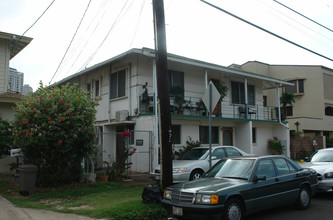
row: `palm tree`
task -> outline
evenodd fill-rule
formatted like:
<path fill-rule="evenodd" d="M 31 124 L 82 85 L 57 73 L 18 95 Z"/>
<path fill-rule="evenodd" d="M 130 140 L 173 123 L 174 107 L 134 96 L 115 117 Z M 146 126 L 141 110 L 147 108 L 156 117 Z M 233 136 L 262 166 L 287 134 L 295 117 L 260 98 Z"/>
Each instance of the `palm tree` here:
<path fill-rule="evenodd" d="M 286 107 L 288 104 L 291 105 L 294 103 L 295 103 L 294 95 L 293 94 L 288 92 L 289 91 L 285 91 L 280 98 L 280 103 L 282 104 L 283 112 L 281 115 L 281 120 L 284 121 L 287 115 L 287 109 Z"/>

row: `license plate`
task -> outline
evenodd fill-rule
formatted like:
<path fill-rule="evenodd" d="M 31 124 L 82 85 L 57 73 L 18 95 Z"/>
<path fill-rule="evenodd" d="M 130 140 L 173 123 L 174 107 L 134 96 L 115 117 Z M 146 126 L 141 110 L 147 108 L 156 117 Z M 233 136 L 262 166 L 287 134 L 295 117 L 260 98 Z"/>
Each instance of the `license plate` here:
<path fill-rule="evenodd" d="M 173 215 L 175 215 L 182 216 L 183 214 L 183 209 L 178 207 L 174 207 L 173 205 Z"/>

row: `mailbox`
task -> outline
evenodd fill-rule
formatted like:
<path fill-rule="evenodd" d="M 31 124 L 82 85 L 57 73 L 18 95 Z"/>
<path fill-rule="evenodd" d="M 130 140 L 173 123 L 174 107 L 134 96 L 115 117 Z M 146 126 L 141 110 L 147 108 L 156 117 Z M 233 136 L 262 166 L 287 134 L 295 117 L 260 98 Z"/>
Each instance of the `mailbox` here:
<path fill-rule="evenodd" d="M 17 157 L 22 155 L 21 150 L 22 149 L 13 149 L 10 151 L 11 157 Z"/>

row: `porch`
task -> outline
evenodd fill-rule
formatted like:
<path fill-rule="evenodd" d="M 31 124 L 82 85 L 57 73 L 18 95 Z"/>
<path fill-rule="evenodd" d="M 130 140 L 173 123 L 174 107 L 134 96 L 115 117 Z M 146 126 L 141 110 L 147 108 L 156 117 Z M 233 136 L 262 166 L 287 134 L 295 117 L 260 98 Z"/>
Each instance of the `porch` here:
<path fill-rule="evenodd" d="M 266 121 L 278 121 L 277 107 L 265 107 L 261 105 L 229 104 L 229 105 L 219 102 L 215 108 L 212 114 L 213 117 L 225 118 L 230 119 L 244 119 Z M 208 116 L 208 112 L 201 98 L 185 96 L 181 97 L 170 96 L 170 109 L 171 115 L 181 116 L 188 117 L 204 117 Z M 140 96 L 139 109 L 139 114 L 154 114 L 155 110 L 155 106 L 154 97 L 152 93 L 147 96 Z"/>

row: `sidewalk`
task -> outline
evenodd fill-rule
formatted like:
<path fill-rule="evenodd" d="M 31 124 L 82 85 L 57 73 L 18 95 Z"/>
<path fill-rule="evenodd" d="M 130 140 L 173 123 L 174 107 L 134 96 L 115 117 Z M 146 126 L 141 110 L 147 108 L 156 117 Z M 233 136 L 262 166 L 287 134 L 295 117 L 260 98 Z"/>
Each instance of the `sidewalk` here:
<path fill-rule="evenodd" d="M 0 196 L 0 220 L 46 220 L 44 219 L 51 220 L 93 220 L 93 218 L 86 217 L 73 214 L 67 214 L 50 211 L 46 210 L 42 210 L 27 208 L 20 208 L 16 207 L 2 196 Z"/>

